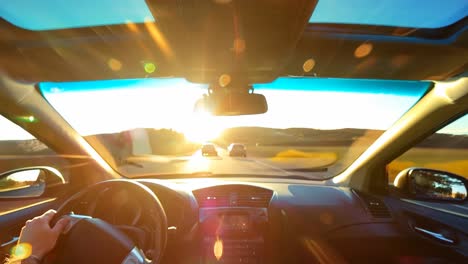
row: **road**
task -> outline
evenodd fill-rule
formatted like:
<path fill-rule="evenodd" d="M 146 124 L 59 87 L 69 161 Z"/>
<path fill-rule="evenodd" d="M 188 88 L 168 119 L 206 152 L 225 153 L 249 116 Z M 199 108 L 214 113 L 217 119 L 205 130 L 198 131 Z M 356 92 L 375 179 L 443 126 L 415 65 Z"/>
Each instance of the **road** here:
<path fill-rule="evenodd" d="M 240 174 L 285 175 L 291 174 L 275 165 L 266 158 L 238 157 L 230 157 L 226 149 L 217 146 L 218 156 L 203 156 L 199 150 L 190 156 L 180 156 L 176 157 L 164 156 L 156 156 L 134 157 L 130 158 L 131 161 L 142 165 L 143 169 L 133 165 L 126 165 L 120 167 L 123 173 L 127 173 L 130 175 L 140 175 L 145 174 L 149 175 L 162 174 L 186 173 L 188 174 L 196 172 L 210 172 L 214 174 Z"/>

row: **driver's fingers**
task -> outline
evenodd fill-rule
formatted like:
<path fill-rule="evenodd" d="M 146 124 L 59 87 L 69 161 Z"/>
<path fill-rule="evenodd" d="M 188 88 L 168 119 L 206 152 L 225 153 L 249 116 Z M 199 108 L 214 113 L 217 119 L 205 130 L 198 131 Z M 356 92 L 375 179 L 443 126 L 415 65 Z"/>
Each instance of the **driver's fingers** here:
<path fill-rule="evenodd" d="M 52 218 L 53 218 L 56 213 L 56 211 L 51 209 L 52 210 L 49 210 L 42 215 L 41 218 L 45 220 L 48 224 Z"/>
<path fill-rule="evenodd" d="M 63 231 L 69 223 L 71 221 L 67 218 L 60 218 L 62 219 L 58 220 L 54 227 L 53 226 L 52 231 L 58 235 L 63 232 Z"/>

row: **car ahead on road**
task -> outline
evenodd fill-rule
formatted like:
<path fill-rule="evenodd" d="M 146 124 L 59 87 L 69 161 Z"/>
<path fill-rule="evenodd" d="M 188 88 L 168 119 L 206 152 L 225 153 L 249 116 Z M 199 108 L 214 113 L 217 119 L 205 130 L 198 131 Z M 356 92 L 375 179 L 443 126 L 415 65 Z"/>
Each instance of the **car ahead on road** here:
<path fill-rule="evenodd" d="M 228 148 L 229 156 L 234 157 L 246 157 L 247 155 L 247 153 L 245 145 L 238 143 L 231 143 Z"/>
<path fill-rule="evenodd" d="M 202 148 L 201 146 L 202 155 L 205 156 L 218 156 L 218 153 L 214 144 L 210 143 L 205 143 L 207 144 L 203 144 Z"/>

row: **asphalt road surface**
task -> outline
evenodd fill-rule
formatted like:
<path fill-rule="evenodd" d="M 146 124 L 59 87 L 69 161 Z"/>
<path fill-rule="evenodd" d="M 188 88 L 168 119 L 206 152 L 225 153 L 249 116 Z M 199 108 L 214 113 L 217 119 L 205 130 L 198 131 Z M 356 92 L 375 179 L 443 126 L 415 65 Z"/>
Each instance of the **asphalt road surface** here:
<path fill-rule="evenodd" d="M 125 165 L 120 167 L 123 173 L 127 173 L 130 175 L 141 175 L 174 174 L 176 173 L 187 174 L 199 172 L 210 172 L 214 174 L 246 174 L 269 175 L 291 175 L 287 171 L 277 166 L 266 158 L 242 157 L 230 157 L 226 149 L 217 146 L 218 156 L 203 156 L 199 150 L 190 156 L 180 156 L 176 157 L 164 156 L 156 156 L 134 157 L 130 158 L 129 160 L 142 166 L 140 167 L 130 164 Z"/>

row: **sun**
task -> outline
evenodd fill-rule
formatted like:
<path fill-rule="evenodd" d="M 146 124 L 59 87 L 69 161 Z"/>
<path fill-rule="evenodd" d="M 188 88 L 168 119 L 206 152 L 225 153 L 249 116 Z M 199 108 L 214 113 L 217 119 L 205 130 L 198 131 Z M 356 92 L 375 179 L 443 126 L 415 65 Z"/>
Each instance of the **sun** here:
<path fill-rule="evenodd" d="M 181 125 L 179 131 L 185 135 L 186 139 L 192 142 L 197 143 L 202 143 L 214 140 L 220 136 L 225 127 L 222 123 L 218 122 L 219 120 L 215 117 L 207 114 L 199 115 L 201 114 L 194 115 L 190 120 Z"/>

